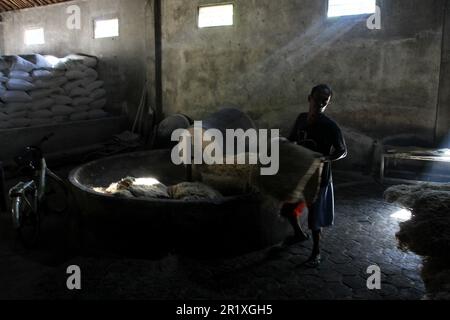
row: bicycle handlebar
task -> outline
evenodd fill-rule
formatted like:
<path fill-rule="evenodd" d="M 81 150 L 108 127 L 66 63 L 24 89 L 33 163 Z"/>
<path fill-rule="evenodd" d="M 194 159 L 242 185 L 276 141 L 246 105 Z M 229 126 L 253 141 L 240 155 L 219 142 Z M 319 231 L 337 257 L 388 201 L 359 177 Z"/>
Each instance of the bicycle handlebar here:
<path fill-rule="evenodd" d="M 41 165 L 41 159 L 43 158 L 42 145 L 46 142 L 50 140 L 56 133 L 50 133 L 44 137 L 39 141 L 37 145 L 31 146 L 26 147 L 24 151 L 19 155 L 15 158 L 15 162 L 18 164 L 19 168 L 23 168 L 27 170 L 31 169 L 34 171 L 38 169 Z"/>

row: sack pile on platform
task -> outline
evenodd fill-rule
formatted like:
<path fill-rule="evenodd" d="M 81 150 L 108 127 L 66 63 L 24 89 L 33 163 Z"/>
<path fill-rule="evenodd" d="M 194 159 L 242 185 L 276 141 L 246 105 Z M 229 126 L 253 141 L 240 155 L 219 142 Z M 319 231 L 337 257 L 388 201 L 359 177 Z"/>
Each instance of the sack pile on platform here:
<path fill-rule="evenodd" d="M 64 122 L 97 119 L 110 116 L 104 109 L 107 104 L 104 82 L 100 80 L 96 68 L 98 64 L 98 59 L 94 57 L 81 55 L 70 55 L 62 59 L 51 56 L 44 56 L 36 54 L 25 56 L 0 56 L 0 129 L 4 129 L 56 124 Z"/>

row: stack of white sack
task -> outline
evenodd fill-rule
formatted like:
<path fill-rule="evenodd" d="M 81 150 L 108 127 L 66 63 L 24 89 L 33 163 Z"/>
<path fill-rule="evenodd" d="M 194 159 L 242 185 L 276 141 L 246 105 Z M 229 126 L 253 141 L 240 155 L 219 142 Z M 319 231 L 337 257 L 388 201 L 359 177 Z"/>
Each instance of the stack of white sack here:
<path fill-rule="evenodd" d="M 51 56 L 36 55 L 25 56 L 8 56 L 0 57 L 0 130 L 3 129 L 54 124 L 69 121 L 75 121 L 97 119 L 110 116 L 104 109 L 107 103 L 104 82 L 99 80 L 96 68 L 98 61 L 94 57 L 79 55 L 70 55 L 61 59 Z"/>

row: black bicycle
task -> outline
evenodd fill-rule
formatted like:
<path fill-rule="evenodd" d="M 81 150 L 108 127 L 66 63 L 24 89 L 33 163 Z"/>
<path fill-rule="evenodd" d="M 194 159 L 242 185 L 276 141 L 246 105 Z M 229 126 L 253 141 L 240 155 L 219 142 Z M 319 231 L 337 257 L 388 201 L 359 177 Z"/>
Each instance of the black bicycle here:
<path fill-rule="evenodd" d="M 21 156 L 16 157 L 15 161 L 19 167 L 20 172 L 30 177 L 29 181 L 19 183 L 8 192 L 11 200 L 11 211 L 14 228 L 16 229 L 20 240 L 26 248 L 33 248 L 37 246 L 40 234 L 41 225 L 44 214 L 48 212 L 62 214 L 66 212 L 68 208 L 68 189 L 64 181 L 49 169 L 41 148 L 43 144 L 55 135 L 51 134 L 42 139 L 38 146 L 27 147 Z"/>

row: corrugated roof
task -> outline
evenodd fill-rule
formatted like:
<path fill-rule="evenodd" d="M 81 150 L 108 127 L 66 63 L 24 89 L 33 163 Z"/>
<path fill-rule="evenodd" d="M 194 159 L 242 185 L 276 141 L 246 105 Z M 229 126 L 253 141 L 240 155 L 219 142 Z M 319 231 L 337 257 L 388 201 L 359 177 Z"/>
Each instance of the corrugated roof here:
<path fill-rule="evenodd" d="M 3 12 L 23 9 L 28 8 L 53 4 L 69 1 L 71 0 L 0 0 L 0 12 Z"/>

